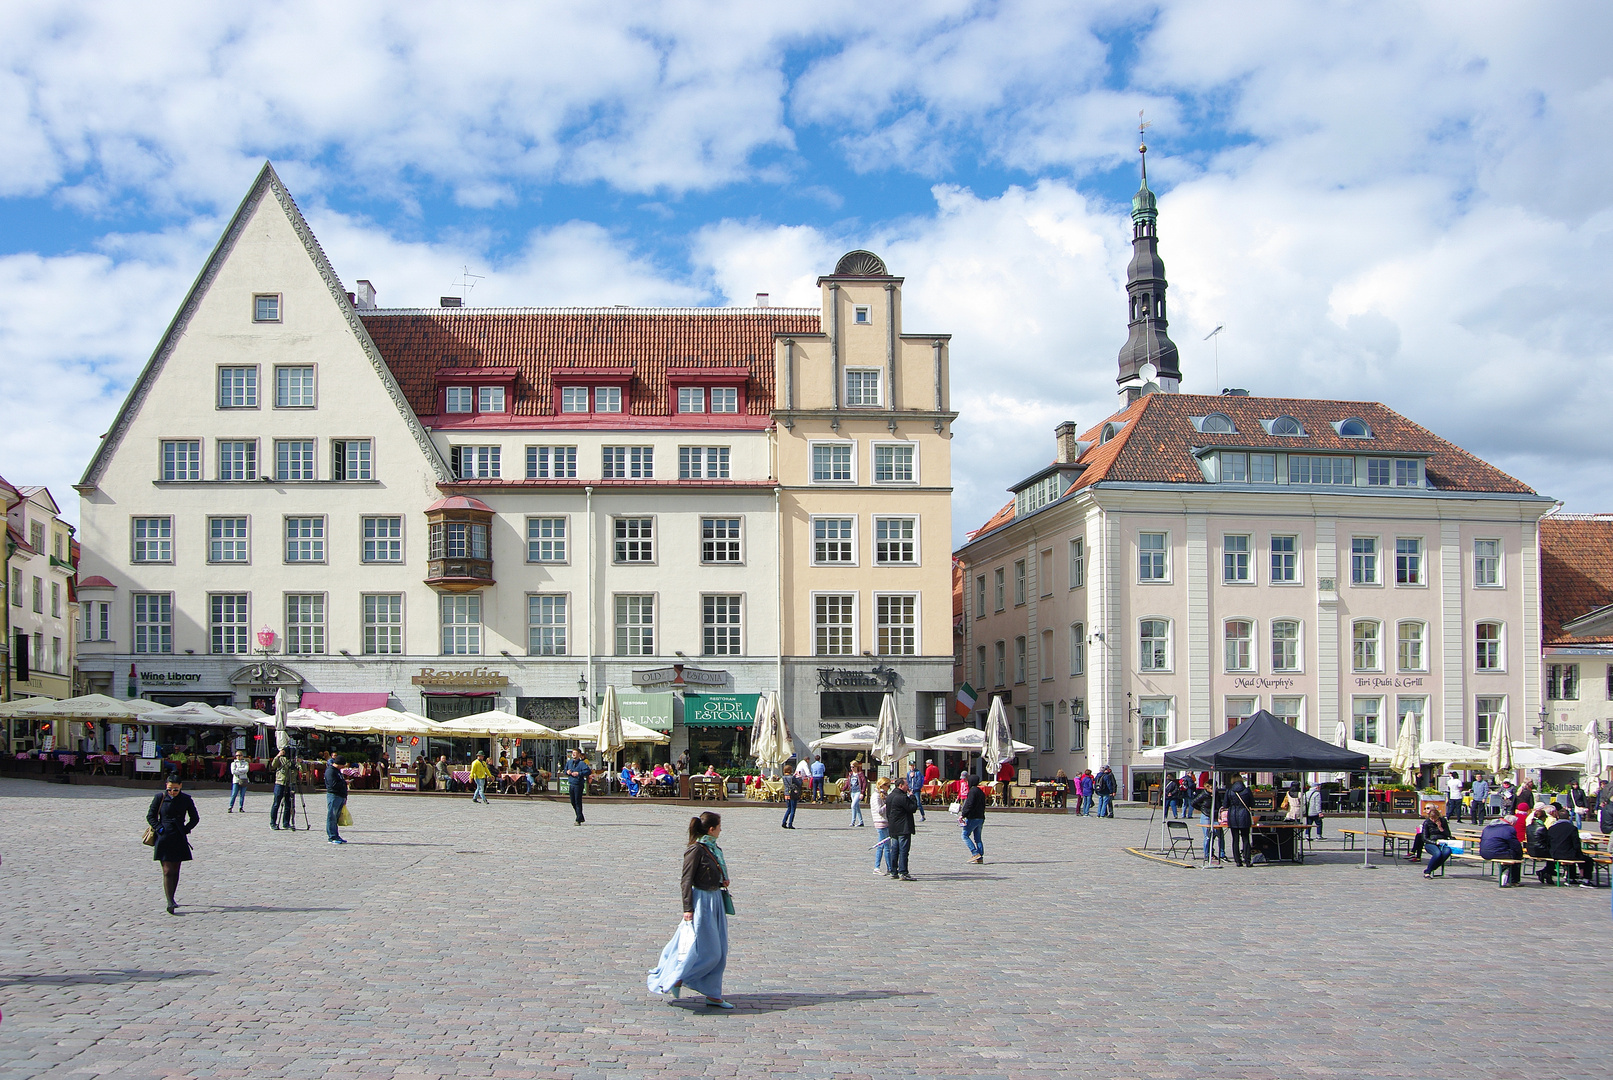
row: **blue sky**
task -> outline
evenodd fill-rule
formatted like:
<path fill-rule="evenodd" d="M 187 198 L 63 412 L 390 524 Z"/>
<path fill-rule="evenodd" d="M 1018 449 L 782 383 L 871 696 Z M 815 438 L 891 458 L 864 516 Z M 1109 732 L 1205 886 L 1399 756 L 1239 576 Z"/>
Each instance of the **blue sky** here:
<path fill-rule="evenodd" d="M 1138 111 L 1144 108 L 1186 391 L 1218 389 L 1208 331 L 1221 324 L 1219 383 L 1269 394 L 1380 399 L 1580 511 L 1613 510 L 1602 461 L 1613 447 L 1607 378 L 1613 181 L 1610 10 L 1599 4 L 1215 3 L 915 2 L 897 8 L 853 3 L 320 3 L 286 0 L 237 9 L 178 0 L 153 8 L 63 0 L 0 8 L 0 363 L 14 418 L 0 434 L 0 471 L 15 483 L 48 483 L 62 500 L 263 158 L 273 158 L 345 281 L 374 280 L 384 305 L 431 304 L 471 268 L 475 303 L 732 303 L 766 290 L 776 303 L 816 303 L 812 280 L 849 247 L 871 247 L 905 278 L 908 327 L 954 334 L 956 534 L 979 523 L 1007 498 L 1003 487 L 1049 459 L 1056 422 L 1094 423 L 1113 409 Z"/>

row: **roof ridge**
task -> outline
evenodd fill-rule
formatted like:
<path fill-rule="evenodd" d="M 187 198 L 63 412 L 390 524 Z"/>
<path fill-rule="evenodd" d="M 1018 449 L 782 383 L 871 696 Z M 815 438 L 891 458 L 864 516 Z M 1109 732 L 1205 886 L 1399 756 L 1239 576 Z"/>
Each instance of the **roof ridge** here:
<path fill-rule="evenodd" d="M 821 316 L 822 308 L 771 306 L 767 307 L 657 306 L 636 307 L 609 305 L 578 305 L 568 306 L 431 307 L 359 308 L 360 317 L 438 315 L 454 317 L 473 315 L 637 315 L 642 316 L 671 315 L 734 316 L 777 314 L 790 317 Z"/>

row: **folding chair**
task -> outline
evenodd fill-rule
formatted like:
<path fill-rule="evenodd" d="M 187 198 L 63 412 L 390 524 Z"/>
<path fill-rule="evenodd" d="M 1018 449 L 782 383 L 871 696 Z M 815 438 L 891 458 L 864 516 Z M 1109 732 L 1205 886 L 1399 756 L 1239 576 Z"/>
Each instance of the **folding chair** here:
<path fill-rule="evenodd" d="M 1166 821 L 1168 844 L 1167 854 L 1171 857 L 1184 857 L 1190 860 L 1197 848 L 1194 838 L 1187 822 L 1176 820 Z M 1180 844 L 1185 850 L 1185 856 L 1178 856 L 1178 848 Z"/>

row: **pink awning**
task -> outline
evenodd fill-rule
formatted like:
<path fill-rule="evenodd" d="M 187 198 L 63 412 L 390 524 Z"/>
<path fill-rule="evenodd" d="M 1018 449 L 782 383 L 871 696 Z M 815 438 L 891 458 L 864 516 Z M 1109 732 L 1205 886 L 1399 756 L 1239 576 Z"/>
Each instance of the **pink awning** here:
<path fill-rule="evenodd" d="M 341 692 L 304 692 L 301 696 L 299 707 L 342 715 L 346 715 L 386 707 L 390 694 L 386 692 L 375 693 Z"/>

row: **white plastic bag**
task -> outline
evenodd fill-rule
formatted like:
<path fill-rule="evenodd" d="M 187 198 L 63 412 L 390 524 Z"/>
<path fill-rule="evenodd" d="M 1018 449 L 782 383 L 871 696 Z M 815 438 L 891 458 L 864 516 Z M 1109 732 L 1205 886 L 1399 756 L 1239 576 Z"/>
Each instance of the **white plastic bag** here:
<path fill-rule="evenodd" d="M 693 929 L 692 920 L 680 920 L 675 933 L 675 963 L 680 971 L 695 941 L 695 934 Z"/>

